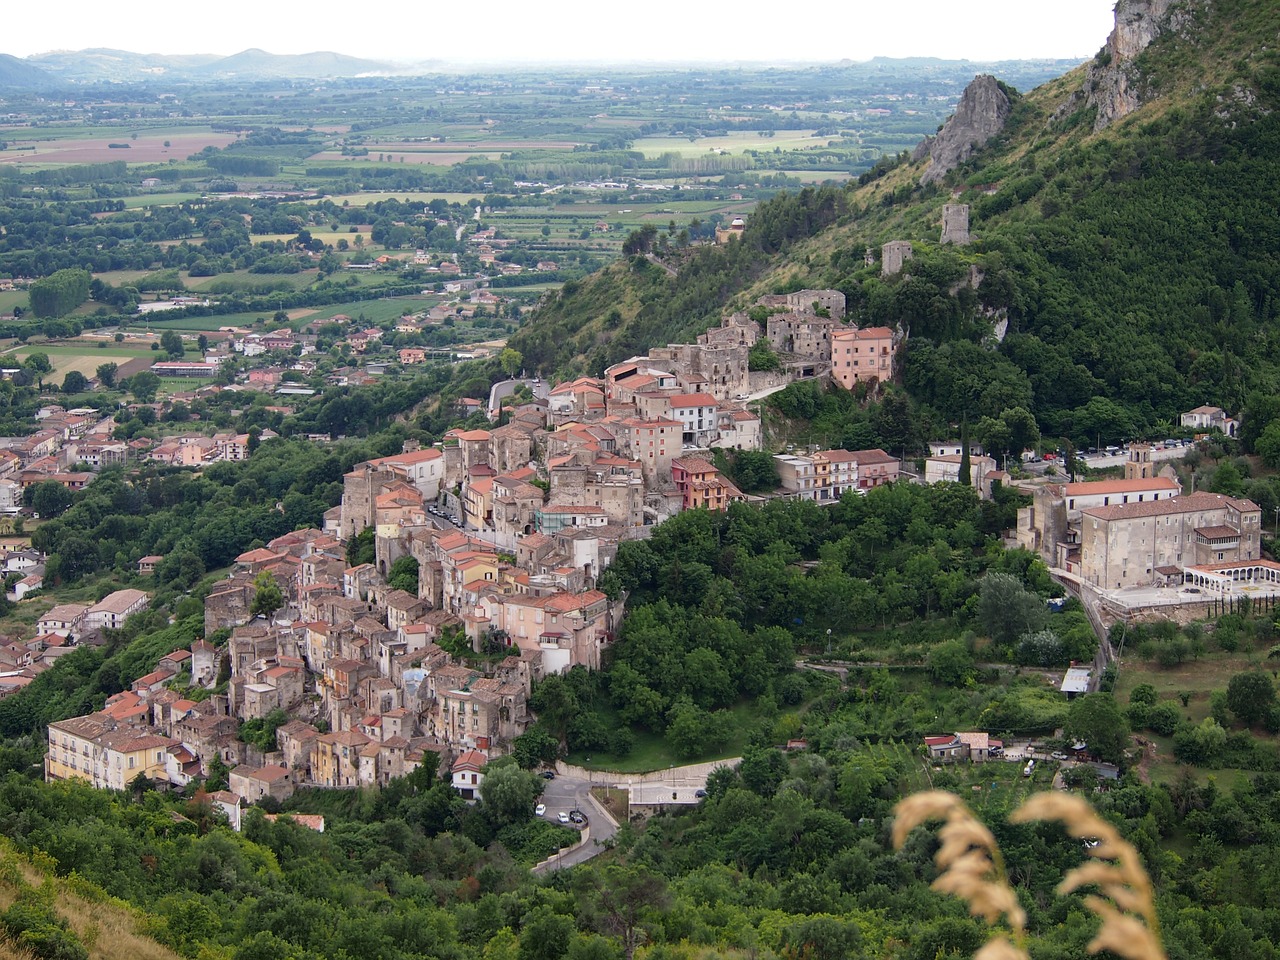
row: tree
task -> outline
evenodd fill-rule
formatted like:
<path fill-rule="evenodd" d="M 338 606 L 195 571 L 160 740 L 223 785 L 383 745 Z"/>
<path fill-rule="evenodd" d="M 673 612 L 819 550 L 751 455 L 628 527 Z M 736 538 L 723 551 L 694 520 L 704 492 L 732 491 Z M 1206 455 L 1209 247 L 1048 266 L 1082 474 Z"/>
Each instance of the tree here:
<path fill-rule="evenodd" d="M 269 618 L 275 611 L 284 605 L 283 592 L 270 572 L 263 570 L 254 578 L 255 593 L 250 608 L 250 616 L 255 617 L 260 615 Z"/>
<path fill-rule="evenodd" d="M 393 589 L 403 590 L 416 596 L 418 592 L 419 578 L 419 565 L 417 559 L 408 554 L 397 559 L 393 564 L 388 576 L 388 584 Z"/>
<path fill-rule="evenodd" d="M 533 814 L 536 803 L 546 783 L 541 777 L 520 767 L 514 757 L 506 756 L 490 762 L 485 767 L 479 789 L 482 801 L 496 824 L 500 826 L 527 821 Z"/>
<path fill-rule="evenodd" d="M 743 492 L 754 493 L 776 490 L 780 482 L 773 456 L 767 451 L 740 450 L 733 454 L 728 470 L 730 476 Z"/>
<path fill-rule="evenodd" d="M 118 364 L 114 362 L 108 362 L 100 365 L 96 368 L 96 375 L 101 385 L 109 389 L 114 388 L 118 372 Z"/>
<path fill-rule="evenodd" d="M 1070 705 L 1064 729 L 1065 735 L 1072 739 L 1085 742 L 1091 752 L 1106 762 L 1121 763 L 1129 734 L 1128 724 L 1112 695 L 1105 693 L 1094 693 L 1075 698 Z"/>
<path fill-rule="evenodd" d="M 181 336 L 176 330 L 165 330 L 160 339 L 161 348 L 174 358 L 179 360 L 184 354 L 185 350 Z"/>
<path fill-rule="evenodd" d="M 70 394 L 85 392 L 89 386 L 88 379 L 79 371 L 72 370 L 67 373 L 63 381 L 62 392 Z"/>
<path fill-rule="evenodd" d="M 514 377 L 521 368 L 523 363 L 523 355 L 518 351 L 510 347 L 505 347 L 499 355 L 499 365 L 509 378 Z"/>
<path fill-rule="evenodd" d="M 1227 706 L 1239 721 L 1250 727 L 1259 725 L 1268 718 L 1276 701 L 1275 689 L 1272 680 L 1263 672 L 1254 670 L 1240 673 L 1233 676 L 1228 684 L 1226 699 Z"/>
<path fill-rule="evenodd" d="M 1022 635 L 1039 630 L 1047 620 L 1048 613 L 1039 596 L 1025 589 L 1015 576 L 998 572 L 991 572 L 984 577 L 981 583 L 978 606 L 978 621 L 987 627 L 993 640 L 1000 644 L 1011 645 Z"/>
<path fill-rule="evenodd" d="M 959 640 L 951 640 L 938 645 L 930 651 L 927 661 L 931 675 L 936 682 L 952 686 L 964 686 L 973 678 L 975 664 L 973 656 L 964 643 Z"/>
<path fill-rule="evenodd" d="M 348 541 L 346 557 L 349 566 L 359 566 L 374 561 L 376 554 L 376 534 L 375 527 L 366 527 Z"/>
<path fill-rule="evenodd" d="M 662 877 L 639 865 L 614 863 L 590 875 L 596 900 L 601 911 L 603 931 L 621 937 L 626 960 L 632 960 L 636 948 L 642 941 L 641 923 L 650 911 L 661 910 L 667 903 L 666 885 Z"/>
<path fill-rule="evenodd" d="M 532 769 L 539 766 L 554 763 L 559 753 L 559 741 L 536 725 L 512 741 L 512 754 L 520 766 L 526 769 Z"/>
<path fill-rule="evenodd" d="M 161 385 L 160 378 L 153 372 L 145 370 L 133 375 L 128 380 L 128 388 L 140 403 L 150 403 L 154 401 Z"/>
<path fill-rule="evenodd" d="M 750 372 L 765 371 L 773 371 L 781 369 L 781 360 L 773 349 L 771 343 L 767 338 L 762 337 L 749 349 L 748 360 L 748 368 Z"/>
<path fill-rule="evenodd" d="M 37 318 L 61 317 L 71 312 L 90 296 L 91 274 L 84 269 L 62 269 L 31 284 L 29 291 L 31 308 Z"/>
<path fill-rule="evenodd" d="M 74 496 L 70 490 L 57 481 L 47 480 L 29 486 L 23 494 L 24 503 L 44 519 L 58 517 L 70 507 L 74 500 Z"/>
<path fill-rule="evenodd" d="M 562 675 L 555 674 L 546 677 L 533 688 L 529 703 L 540 720 L 564 743 L 569 725 L 572 720 L 580 711 L 580 703 L 574 690 Z"/>
<path fill-rule="evenodd" d="M 52 364 L 47 354 L 43 352 L 32 352 L 23 362 L 23 366 L 28 370 L 37 374 L 43 374 L 51 372 L 53 368 Z"/>

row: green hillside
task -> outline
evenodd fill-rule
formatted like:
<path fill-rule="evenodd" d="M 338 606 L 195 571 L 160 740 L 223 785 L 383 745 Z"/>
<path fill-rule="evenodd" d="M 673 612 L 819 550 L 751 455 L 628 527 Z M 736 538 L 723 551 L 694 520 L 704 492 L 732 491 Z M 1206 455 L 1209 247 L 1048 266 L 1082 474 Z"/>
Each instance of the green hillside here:
<path fill-rule="evenodd" d="M 518 336 L 517 348 L 546 371 L 591 370 L 657 343 L 686 339 L 761 293 L 828 285 L 844 290 L 857 323 L 899 323 L 911 330 L 904 380 L 913 397 L 947 419 L 976 418 L 1027 401 L 1047 432 L 1090 435 L 1101 418 L 1127 434 L 1156 429 L 1187 408 L 1209 401 L 1238 412 L 1253 390 L 1273 392 L 1278 382 L 1277 319 L 1280 298 L 1280 59 L 1274 40 L 1280 30 L 1280 8 L 1263 0 L 1222 0 L 1183 8 L 1125 71 L 1143 104 L 1131 114 L 1094 133 L 1096 109 L 1074 95 L 1096 84 L 1088 65 L 1018 98 L 1003 133 L 936 185 L 918 186 L 925 164 L 896 157 L 857 183 L 784 196 L 758 208 L 741 243 L 722 248 L 683 249 L 678 237 L 655 241 L 656 259 L 676 273 L 638 257 L 566 289 Z M 905 275 L 882 281 L 878 266 L 864 266 L 864 250 L 892 239 L 912 240 L 916 255 Z M 939 248 L 940 206 L 954 199 L 971 204 L 971 246 Z M 997 344 L 992 320 L 1008 318 L 1008 334 Z M 972 265 L 979 269 L 976 290 L 966 283 Z M 1109 66 L 1105 49 L 1091 67 Z"/>

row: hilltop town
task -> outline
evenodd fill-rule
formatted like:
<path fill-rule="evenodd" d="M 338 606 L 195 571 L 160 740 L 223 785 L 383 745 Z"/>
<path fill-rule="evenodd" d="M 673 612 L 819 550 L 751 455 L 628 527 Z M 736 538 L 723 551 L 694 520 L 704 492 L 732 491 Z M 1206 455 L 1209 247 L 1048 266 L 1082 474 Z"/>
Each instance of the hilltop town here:
<path fill-rule="evenodd" d="M 625 614 L 625 597 L 601 590 L 601 578 L 623 541 L 646 537 L 654 525 L 687 509 L 723 510 L 748 498 L 710 461 L 717 448 L 757 452 L 764 444 L 756 401 L 798 379 L 832 380 L 865 390 L 890 379 L 901 335 L 885 328 L 862 330 L 844 323 L 844 296 L 831 290 L 805 290 L 759 301 L 755 320 L 738 312 L 690 344 L 672 344 L 588 376 L 530 391 L 530 400 L 487 411 L 497 427 L 451 429 L 435 447 L 407 441 L 402 452 L 358 463 L 344 478 L 341 503 L 325 513 L 323 528 L 296 530 L 236 557 L 232 573 L 204 599 L 204 638 L 168 655 L 94 713 L 49 724 L 48 778 L 76 778 L 119 790 L 138 776 L 180 787 L 226 769 L 229 792 L 247 802 L 288 796 L 297 786 L 351 787 L 381 784 L 414 770 L 430 752 L 463 771 L 506 752 L 535 719 L 528 704 L 533 683 L 576 666 L 597 669 Z M 49 407 L 39 432 L 12 452 L 11 504 L 32 484 L 51 479 L 72 489 L 94 477 L 60 472 L 69 463 L 114 464 L 138 460 L 188 468 L 245 458 L 274 432 L 170 435 L 160 442 L 113 440 L 114 419 Z M 780 495 L 825 502 L 897 480 L 900 461 L 879 449 L 778 454 Z M 19 673 L 47 665 L 39 654 L 95 641 L 148 602 L 146 592 L 127 589 L 97 605 L 59 604 L 45 616 Z M 284 334 L 244 337 L 212 352 L 199 376 L 215 373 L 220 351 L 269 360 L 292 337 Z M 251 742 L 241 735 L 244 723 L 270 723 L 275 737 Z M 371 548 L 366 562 L 350 564 L 350 545 L 361 537 Z M 137 572 L 145 577 L 165 560 L 159 555 L 141 558 Z M 753 370 L 752 354 L 771 356 L 766 370 Z M 153 372 L 174 376 L 161 360 Z"/>

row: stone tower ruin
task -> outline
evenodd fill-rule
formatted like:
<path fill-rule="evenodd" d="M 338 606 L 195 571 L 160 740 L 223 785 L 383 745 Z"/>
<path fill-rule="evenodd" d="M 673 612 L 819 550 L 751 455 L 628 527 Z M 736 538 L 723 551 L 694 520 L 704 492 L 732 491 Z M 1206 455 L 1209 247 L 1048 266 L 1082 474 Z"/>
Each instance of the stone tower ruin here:
<path fill-rule="evenodd" d="M 943 208 L 942 232 L 940 240 L 940 244 L 968 245 L 970 241 L 969 228 L 969 204 L 946 204 Z"/>

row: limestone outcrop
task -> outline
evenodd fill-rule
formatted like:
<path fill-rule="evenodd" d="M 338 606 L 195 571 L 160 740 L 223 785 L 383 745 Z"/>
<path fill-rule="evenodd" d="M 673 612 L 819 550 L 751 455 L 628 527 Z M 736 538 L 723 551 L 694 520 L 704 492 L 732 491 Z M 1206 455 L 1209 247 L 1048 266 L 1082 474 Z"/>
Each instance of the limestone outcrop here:
<path fill-rule="evenodd" d="M 1094 130 L 1099 131 L 1136 110 L 1145 101 L 1145 91 L 1134 61 L 1159 35 L 1168 30 L 1180 30 L 1190 22 L 1191 4 L 1186 0 L 1118 0 L 1115 10 L 1115 25 L 1102 51 L 1088 66 L 1084 86 L 1057 110 L 1055 116 L 1069 115 L 1081 106 L 1097 108 Z"/>
<path fill-rule="evenodd" d="M 913 159 L 922 159 L 927 150 L 929 163 L 921 179 L 923 185 L 939 180 L 985 144 L 1003 128 L 1011 110 L 1011 101 L 1003 86 L 991 75 L 978 75 L 965 89 L 954 114 L 949 118 L 935 137 L 928 137 L 914 150 Z"/>

